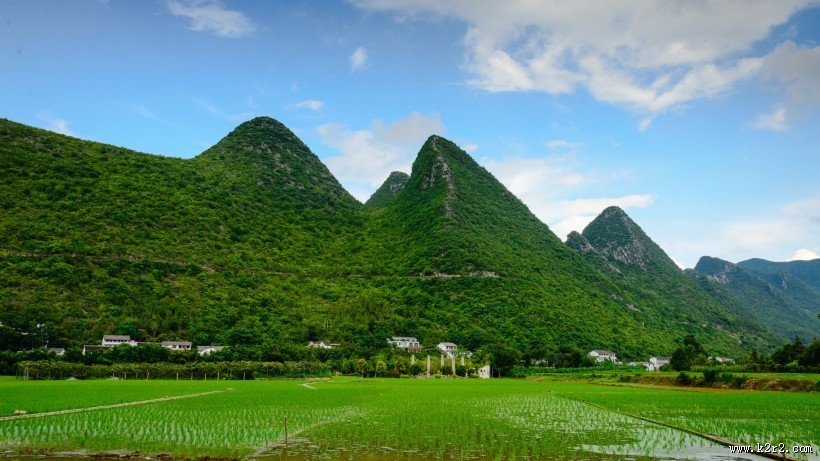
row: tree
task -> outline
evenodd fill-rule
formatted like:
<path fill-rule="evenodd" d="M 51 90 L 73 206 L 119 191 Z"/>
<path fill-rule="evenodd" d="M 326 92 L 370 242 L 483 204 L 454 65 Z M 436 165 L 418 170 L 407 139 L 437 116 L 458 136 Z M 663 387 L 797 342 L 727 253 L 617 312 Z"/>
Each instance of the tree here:
<path fill-rule="evenodd" d="M 669 364 L 672 369 L 676 371 L 688 371 L 691 367 L 690 359 L 686 350 L 682 347 L 680 347 L 674 351 L 670 359 L 670 363 Z"/>
<path fill-rule="evenodd" d="M 423 369 L 421 365 L 418 361 L 415 361 L 409 368 L 409 374 L 413 376 L 417 376 L 417 375 L 421 374 Z"/>
<path fill-rule="evenodd" d="M 376 376 L 382 375 L 386 372 L 387 366 L 386 368 L 386 363 L 383 361 L 379 360 L 376 364 L 375 370 L 376 374 Z"/>
<path fill-rule="evenodd" d="M 496 343 L 489 346 L 488 351 L 491 358 L 491 367 L 504 377 L 513 367 L 519 365 L 521 354 L 516 350 L 511 348 L 504 344 Z"/>
<path fill-rule="evenodd" d="M 368 369 L 368 365 L 367 361 L 363 358 L 361 358 L 357 361 L 356 366 L 356 368 L 363 378 L 365 373 Z"/>
<path fill-rule="evenodd" d="M 811 368 L 820 366 L 820 338 L 815 338 L 805 349 L 802 353 L 798 358 L 798 363 L 802 366 Z"/>

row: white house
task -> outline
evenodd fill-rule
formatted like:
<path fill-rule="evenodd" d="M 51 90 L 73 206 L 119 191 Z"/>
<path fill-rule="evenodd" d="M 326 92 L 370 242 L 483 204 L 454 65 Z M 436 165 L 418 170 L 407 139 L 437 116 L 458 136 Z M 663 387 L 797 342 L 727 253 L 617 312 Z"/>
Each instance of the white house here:
<path fill-rule="evenodd" d="M 735 359 L 722 357 L 709 357 L 709 360 L 713 360 L 715 362 L 723 364 L 724 363 L 735 363 Z"/>
<path fill-rule="evenodd" d="M 104 335 L 102 339 L 101 345 L 105 347 L 115 347 L 122 344 L 126 344 L 130 346 L 137 346 L 137 342 L 131 339 L 129 335 Z"/>
<path fill-rule="evenodd" d="M 671 357 L 657 356 L 652 356 L 649 360 L 649 364 L 647 367 L 647 371 L 658 371 L 662 366 L 670 364 Z"/>
<path fill-rule="evenodd" d="M 57 355 L 58 356 L 63 356 L 65 353 L 65 348 L 53 347 L 49 348 L 46 348 L 47 352 L 51 352 Z"/>
<path fill-rule="evenodd" d="M 613 363 L 619 363 L 615 352 L 607 350 L 591 350 L 588 355 L 593 358 L 598 363 L 606 361 L 609 361 Z"/>
<path fill-rule="evenodd" d="M 402 349 L 408 352 L 417 352 L 421 350 L 421 346 L 418 340 L 414 337 L 404 337 L 394 336 L 387 339 L 387 342 L 394 347 Z"/>
<path fill-rule="evenodd" d="M 486 365 L 478 369 L 478 372 L 479 378 L 486 379 L 492 378 L 491 377 L 491 369 L 490 365 Z"/>
<path fill-rule="evenodd" d="M 96 345 L 83 345 L 82 355 L 86 355 L 87 352 L 91 352 L 109 349 L 112 346 Z"/>
<path fill-rule="evenodd" d="M 211 353 L 216 352 L 223 350 L 226 346 L 216 346 L 209 345 L 205 346 L 197 346 L 197 351 L 200 356 L 210 355 Z"/>
<path fill-rule="evenodd" d="M 449 342 L 442 342 L 437 345 L 437 348 L 441 351 L 448 357 L 453 357 L 456 352 L 458 347 L 456 344 Z"/>
<path fill-rule="evenodd" d="M 314 348 L 329 349 L 333 349 L 339 347 L 340 345 L 335 343 L 331 343 L 328 341 L 322 340 L 316 342 L 312 341 L 311 340 L 307 346 L 307 347 Z"/>
<path fill-rule="evenodd" d="M 188 341 L 163 341 L 161 344 L 162 347 L 165 347 L 174 351 L 190 351 L 192 348 L 192 343 Z"/>

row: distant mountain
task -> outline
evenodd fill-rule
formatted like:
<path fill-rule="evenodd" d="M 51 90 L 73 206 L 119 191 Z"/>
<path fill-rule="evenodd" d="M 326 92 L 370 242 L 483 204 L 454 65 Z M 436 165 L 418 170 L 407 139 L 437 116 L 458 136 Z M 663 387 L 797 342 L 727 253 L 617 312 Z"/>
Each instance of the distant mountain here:
<path fill-rule="evenodd" d="M 820 293 L 820 259 L 805 261 L 773 262 L 762 259 L 751 259 L 739 262 L 738 265 L 754 272 L 762 274 L 788 274 L 798 278 Z"/>
<path fill-rule="evenodd" d="M 407 174 L 402 172 L 394 171 L 388 177 L 385 181 L 371 196 L 365 204 L 366 207 L 373 208 L 378 208 L 382 207 L 390 201 L 403 189 L 409 178 Z"/>
<path fill-rule="evenodd" d="M 713 352 L 729 356 L 776 343 L 765 330 L 705 295 L 698 281 L 686 276 L 620 209 L 609 209 L 565 246 L 526 206 L 456 144 L 434 135 L 422 145 L 409 176 L 394 172 L 365 206 L 349 195 L 318 158 L 290 130 L 272 118 L 260 117 L 240 125 L 212 148 L 190 160 L 159 157 L 72 138 L 6 121 L 0 122 L 0 348 L 29 348 L 41 345 L 74 346 L 98 341 L 104 333 L 129 334 L 140 340 L 191 339 L 197 344 L 263 345 L 272 358 L 310 340 L 327 339 L 341 344 L 350 355 L 367 356 L 385 345 L 387 335 L 413 335 L 429 346 L 448 340 L 473 350 L 489 346 L 509 348 L 529 359 L 542 358 L 561 347 L 613 349 L 626 359 L 673 351 L 676 338 L 692 333 Z"/>
<path fill-rule="evenodd" d="M 709 337 L 714 341 L 742 343 L 753 339 L 758 342 L 755 347 L 764 347 L 775 338 L 762 323 L 748 318 L 742 305 L 736 304 L 728 297 L 715 292 L 715 288 L 683 272 L 656 243 L 619 207 L 608 207 L 580 233 L 570 234 L 566 243 L 612 279 L 619 288 L 630 309 L 638 313 L 647 327 L 663 335 L 676 335 L 670 325 L 674 325 L 700 337 Z"/>
<path fill-rule="evenodd" d="M 780 336 L 782 341 L 787 342 L 799 335 L 807 344 L 815 337 L 820 336 L 820 321 L 816 317 L 820 307 L 820 296 L 800 280 L 784 273 L 759 275 L 737 264 L 711 257 L 702 257 L 694 269 L 697 273 L 725 286 L 742 305 L 746 306 L 755 319 L 767 325 Z"/>

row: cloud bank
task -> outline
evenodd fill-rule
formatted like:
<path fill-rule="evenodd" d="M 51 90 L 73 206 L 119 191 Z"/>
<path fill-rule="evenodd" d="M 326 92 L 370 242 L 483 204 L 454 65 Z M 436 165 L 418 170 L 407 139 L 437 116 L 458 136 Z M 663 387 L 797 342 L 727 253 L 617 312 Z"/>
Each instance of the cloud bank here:
<path fill-rule="evenodd" d="M 535 91 L 558 95 L 584 90 L 597 100 L 619 106 L 643 115 L 638 128 L 648 129 L 653 117 L 696 100 L 712 98 L 728 93 L 740 83 L 760 75 L 779 82 L 791 98 L 820 102 L 820 47 L 801 47 L 787 40 L 766 56 L 755 52 L 754 45 L 769 36 L 773 27 L 785 23 L 797 11 L 816 4 L 814 0 L 759 1 L 751 0 L 658 1 L 646 0 L 575 1 L 547 0 L 512 0 L 505 2 L 490 0 L 355 0 L 354 4 L 365 10 L 396 13 L 401 20 L 449 17 L 465 23 L 467 29 L 462 42 L 465 50 L 464 67 L 471 75 L 470 85 L 488 92 Z"/>
<path fill-rule="evenodd" d="M 188 28 L 192 30 L 212 32 L 218 36 L 230 38 L 239 38 L 249 35 L 255 31 L 255 26 L 245 14 L 239 11 L 226 9 L 219 0 L 167 0 L 167 6 L 172 15 L 189 19 Z"/>

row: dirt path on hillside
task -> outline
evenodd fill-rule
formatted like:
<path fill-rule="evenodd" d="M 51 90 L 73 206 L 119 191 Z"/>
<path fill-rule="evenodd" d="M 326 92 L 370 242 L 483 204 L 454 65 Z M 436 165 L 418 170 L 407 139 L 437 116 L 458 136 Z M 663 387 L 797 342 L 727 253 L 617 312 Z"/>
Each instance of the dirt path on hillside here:
<path fill-rule="evenodd" d="M 233 390 L 229 388 L 228 389 L 176 396 L 167 396 L 159 398 L 139 401 L 128 402 L 116 404 L 90 407 L 63 410 L 29 414 L 0 417 L 0 421 L 5 421 L 43 417 L 83 412 L 116 408 L 176 400 L 215 394 Z"/>
<path fill-rule="evenodd" d="M 485 278 L 498 279 L 503 278 L 510 279 L 511 277 L 501 275 L 491 271 L 475 271 L 465 274 L 450 274 L 440 273 L 412 275 L 362 274 L 339 274 L 301 273 L 237 267 L 220 266 L 188 262 L 180 260 L 174 260 L 131 255 L 113 256 L 90 255 L 79 253 L 42 253 L 26 252 L 4 248 L 0 248 L 0 256 L 39 259 L 58 257 L 83 258 L 94 261 L 115 262 L 125 261 L 130 262 L 145 262 L 183 266 L 196 267 L 205 272 L 212 272 L 229 270 L 250 273 L 260 273 L 283 277 L 294 277 L 328 279 L 381 279 L 414 280 L 437 279 L 468 278 Z"/>

